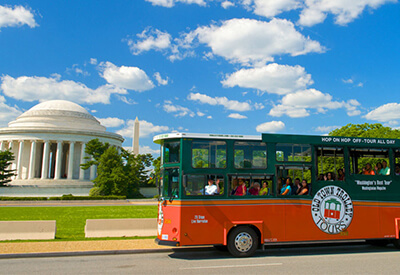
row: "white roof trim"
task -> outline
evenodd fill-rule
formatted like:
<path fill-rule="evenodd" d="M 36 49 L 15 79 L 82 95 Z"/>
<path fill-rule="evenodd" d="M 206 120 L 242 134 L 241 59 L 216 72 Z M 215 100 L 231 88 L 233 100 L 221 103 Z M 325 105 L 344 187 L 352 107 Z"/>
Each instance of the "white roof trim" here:
<path fill-rule="evenodd" d="M 211 134 L 189 133 L 168 133 L 166 134 L 161 134 L 153 137 L 153 142 L 157 143 L 161 143 L 161 140 L 169 139 L 184 138 L 190 138 L 209 139 L 227 139 L 248 140 L 252 140 L 261 141 L 262 137 L 261 136 L 245 135 L 222 134 Z"/>

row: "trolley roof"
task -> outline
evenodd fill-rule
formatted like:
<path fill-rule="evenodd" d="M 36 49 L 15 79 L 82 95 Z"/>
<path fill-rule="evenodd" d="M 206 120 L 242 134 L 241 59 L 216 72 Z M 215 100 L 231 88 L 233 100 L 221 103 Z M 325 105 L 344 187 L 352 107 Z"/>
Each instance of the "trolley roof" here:
<path fill-rule="evenodd" d="M 169 133 L 165 134 L 161 134 L 153 137 L 153 142 L 159 144 L 164 140 L 170 139 L 189 138 L 210 139 L 227 139 L 246 140 L 252 140 L 261 141 L 261 134 L 260 136 L 250 135 L 244 135 L 222 134 L 212 134 L 192 133 Z"/>

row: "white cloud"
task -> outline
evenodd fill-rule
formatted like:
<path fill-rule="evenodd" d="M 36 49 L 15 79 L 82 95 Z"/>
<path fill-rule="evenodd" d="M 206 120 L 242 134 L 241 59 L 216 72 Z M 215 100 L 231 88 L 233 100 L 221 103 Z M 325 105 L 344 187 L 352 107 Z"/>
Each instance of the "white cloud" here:
<path fill-rule="evenodd" d="M 332 131 L 341 127 L 342 126 L 319 126 L 315 128 L 316 133 L 317 132 L 328 133 Z"/>
<path fill-rule="evenodd" d="M 0 94 L 0 127 L 6 127 L 9 122 L 16 119 L 18 116 L 22 114 L 22 112 L 19 107 L 15 106 L 14 107 L 10 106 L 6 103 L 6 99 L 2 96 Z"/>
<path fill-rule="evenodd" d="M 383 122 L 387 122 L 400 119 L 400 104 L 398 103 L 389 103 L 378 107 L 367 114 L 364 117 L 369 120 L 373 120 Z"/>
<path fill-rule="evenodd" d="M 291 93 L 297 90 L 306 88 L 309 85 L 314 84 L 310 74 L 307 74 L 304 68 L 300 66 L 281 65 L 274 63 L 262 67 L 247 69 L 242 69 L 226 76 L 226 79 L 221 82 L 225 87 L 231 87 L 238 86 L 244 88 L 250 88 L 257 89 L 264 92 L 272 93 L 281 95 Z"/>
<path fill-rule="evenodd" d="M 270 115 L 274 117 L 280 117 L 284 115 L 286 115 L 292 118 L 297 118 L 309 116 L 309 112 L 304 108 L 299 107 L 295 106 L 288 106 L 279 104 L 279 105 L 274 106 L 270 111 L 269 114 Z"/>
<path fill-rule="evenodd" d="M 221 6 L 225 9 L 227 9 L 234 6 L 236 5 L 232 2 L 230 1 L 223 1 L 221 4 Z"/>
<path fill-rule="evenodd" d="M 238 119 L 247 119 L 247 117 L 238 113 L 232 113 L 228 115 L 229 118 Z"/>
<path fill-rule="evenodd" d="M 1 6 L 0 4 L 0 28 L 5 27 L 13 27 L 27 25 L 32 28 L 33 28 L 39 25 L 35 22 L 34 16 L 31 10 L 27 8 L 20 6 L 14 6 L 14 8 L 6 6 Z"/>
<path fill-rule="evenodd" d="M 125 97 L 127 96 L 115 95 L 119 100 L 129 105 L 132 105 L 139 104 L 132 99 L 130 98 Z"/>
<path fill-rule="evenodd" d="M 166 79 L 162 79 L 162 78 L 159 72 L 156 72 L 154 75 L 155 79 L 156 77 L 156 82 L 157 80 L 159 87 L 160 85 L 164 86 L 168 84 L 169 80 L 168 76 Z"/>
<path fill-rule="evenodd" d="M 247 102 L 241 102 L 234 100 L 230 100 L 225 97 L 211 97 L 207 95 L 198 93 L 191 93 L 188 95 L 188 99 L 193 101 L 197 101 L 203 104 L 207 104 L 215 106 L 218 105 L 224 106 L 227 110 L 237 111 L 241 112 L 244 111 L 248 111 L 254 109 L 261 109 L 264 107 L 260 104 L 256 104 L 252 106 L 251 103 Z"/>
<path fill-rule="evenodd" d="M 346 84 L 353 84 L 354 82 L 355 81 L 351 78 L 347 79 L 342 79 L 342 82 Z"/>
<path fill-rule="evenodd" d="M 109 117 L 107 118 L 97 118 L 97 119 L 103 126 L 113 128 L 122 126 L 125 123 L 124 120 L 114 117 Z"/>
<path fill-rule="evenodd" d="M 170 8 L 174 6 L 178 2 L 186 4 L 196 4 L 201 6 L 205 6 L 206 5 L 206 1 L 202 0 L 145 0 L 148 2 L 152 3 L 153 6 L 160 6 Z"/>
<path fill-rule="evenodd" d="M 360 16 L 363 11 L 368 8 L 372 9 L 376 9 L 383 5 L 387 3 L 393 3 L 397 0 L 353 0 L 349 1 L 345 0 L 338 0 L 334 1 L 330 0 L 305 0 L 306 7 L 302 10 L 300 15 L 299 24 L 305 26 L 312 26 L 316 24 L 321 23 L 324 21 L 328 14 L 333 14 L 335 17 L 335 23 L 339 25 L 345 25 L 353 21 Z"/>
<path fill-rule="evenodd" d="M 270 18 L 274 17 L 279 14 L 285 11 L 288 11 L 300 8 L 301 6 L 301 1 L 297 0 L 254 0 L 250 1 L 245 1 L 245 5 L 250 7 L 250 4 L 254 10 L 254 13 L 258 15 Z"/>
<path fill-rule="evenodd" d="M 154 86 L 153 82 L 152 82 L 144 71 L 136 67 L 132 67 L 124 66 L 118 67 L 110 62 L 100 62 L 100 68 L 102 72 L 101 76 L 109 83 L 121 88 L 132 90 L 140 92 L 152 89 Z"/>
<path fill-rule="evenodd" d="M 201 117 L 205 116 L 205 113 L 198 111 L 197 114 L 200 118 Z"/>
<path fill-rule="evenodd" d="M 284 129 L 285 129 L 285 124 L 281 121 L 269 121 L 271 122 L 266 122 L 261 124 L 256 127 L 256 131 L 262 133 L 273 133 L 281 131 Z"/>
<path fill-rule="evenodd" d="M 90 104 L 99 103 L 110 104 L 110 96 L 113 94 L 127 94 L 127 91 L 109 84 L 101 86 L 94 90 L 81 83 L 68 80 L 60 80 L 60 75 L 55 74 L 50 78 L 33 76 L 34 77 L 24 76 L 16 78 L 6 75 L 0 78 L 2 82 L 0 87 L 5 95 L 19 100 L 28 101 L 42 101 L 56 99 L 68 100 L 79 103 L 85 103 Z"/>
<path fill-rule="evenodd" d="M 165 111 L 168 113 L 175 113 L 175 116 L 178 117 L 183 117 L 187 115 L 191 116 L 189 117 L 194 117 L 195 115 L 196 114 L 189 109 L 188 108 L 177 105 L 173 105 L 171 101 L 165 101 L 163 107 L 164 111 Z"/>
<path fill-rule="evenodd" d="M 136 35 L 140 40 L 136 42 L 132 39 L 127 40 L 128 45 L 131 51 L 135 56 L 145 51 L 153 50 L 160 51 L 167 49 L 171 46 L 171 36 L 169 33 L 160 31 L 161 30 L 148 28 L 141 33 Z"/>
<path fill-rule="evenodd" d="M 302 55 L 313 52 L 323 53 L 326 50 L 318 42 L 304 36 L 296 30 L 293 23 L 287 20 L 275 18 L 268 22 L 251 19 L 233 19 L 222 22 L 221 26 L 213 25 L 200 27 L 193 31 L 187 34 L 184 38 L 186 42 L 185 45 L 192 43 L 196 37 L 200 43 L 203 43 L 211 48 L 213 54 L 220 56 L 233 63 L 239 63 L 245 65 L 261 65 L 274 60 L 274 56 L 288 54 L 292 56 Z"/>
<path fill-rule="evenodd" d="M 139 137 L 144 138 L 157 133 L 170 131 L 168 126 L 159 126 L 155 125 L 152 123 L 144 120 L 140 120 L 139 123 L 140 124 L 139 129 Z M 129 120 L 125 122 L 126 127 L 122 129 L 117 131 L 117 133 L 125 137 L 132 138 L 133 136 L 133 132 L 134 120 Z"/>
<path fill-rule="evenodd" d="M 89 64 L 90 63 L 92 65 L 97 65 L 98 63 L 97 59 L 95 58 L 90 58 Z"/>
<path fill-rule="evenodd" d="M 308 109 L 315 109 L 319 113 L 325 113 L 329 109 L 333 109 L 346 108 L 349 116 L 356 115 L 360 114 L 357 108 L 360 104 L 355 100 L 350 100 L 347 102 L 343 102 L 333 101 L 331 95 L 326 93 L 325 94 L 317 90 L 313 89 L 308 89 L 285 95 L 282 99 L 280 104 L 275 106 L 270 110 L 269 115 L 276 117 L 284 115 L 294 118 L 309 116 L 309 112 Z"/>
<path fill-rule="evenodd" d="M 160 154 L 160 150 L 159 148 L 157 149 L 153 149 L 148 146 L 139 146 L 139 153 L 142 154 L 147 154 L 158 155 Z"/>

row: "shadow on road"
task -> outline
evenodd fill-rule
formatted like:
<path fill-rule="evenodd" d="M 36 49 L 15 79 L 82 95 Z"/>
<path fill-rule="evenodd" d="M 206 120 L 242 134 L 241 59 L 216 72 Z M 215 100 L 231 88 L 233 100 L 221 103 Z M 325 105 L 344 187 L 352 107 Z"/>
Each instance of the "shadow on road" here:
<path fill-rule="evenodd" d="M 398 251 L 392 244 L 383 247 L 370 245 L 363 242 L 358 242 L 356 243 L 324 244 L 293 245 L 279 245 L 266 247 L 265 250 L 259 249 L 253 257 L 275 257 L 304 256 L 327 255 L 331 255 L 335 254 L 337 255 L 361 253 L 389 253 Z M 203 248 L 196 248 L 192 247 L 190 248 L 186 248 L 174 249 L 172 254 L 169 255 L 170 258 L 186 260 L 202 260 L 219 259 L 234 258 L 227 252 L 221 252 L 211 247 Z"/>

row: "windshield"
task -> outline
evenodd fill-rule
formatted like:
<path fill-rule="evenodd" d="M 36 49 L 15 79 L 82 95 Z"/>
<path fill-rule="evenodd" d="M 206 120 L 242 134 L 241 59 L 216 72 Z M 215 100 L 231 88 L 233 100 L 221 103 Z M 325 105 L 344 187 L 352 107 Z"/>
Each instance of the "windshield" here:
<path fill-rule="evenodd" d="M 161 197 L 171 198 L 169 197 L 178 198 L 179 196 L 179 169 L 177 168 L 170 168 L 164 170 L 162 179 L 160 181 L 160 190 L 162 194 L 161 195 L 160 193 Z"/>

